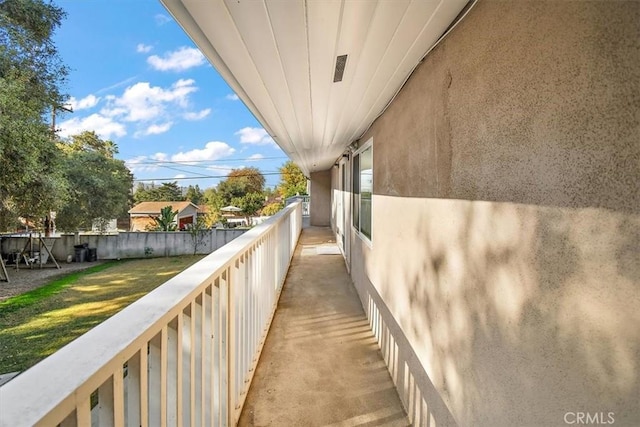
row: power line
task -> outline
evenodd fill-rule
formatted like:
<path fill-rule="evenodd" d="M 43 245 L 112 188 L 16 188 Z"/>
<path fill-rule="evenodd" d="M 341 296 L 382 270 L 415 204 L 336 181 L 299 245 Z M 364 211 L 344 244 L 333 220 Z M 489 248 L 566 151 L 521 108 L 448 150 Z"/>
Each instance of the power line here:
<path fill-rule="evenodd" d="M 222 170 L 226 171 L 241 170 L 238 168 L 225 167 L 213 166 L 191 165 L 182 165 L 188 167 L 195 167 L 208 170 Z M 156 167 L 160 168 L 160 167 L 178 171 L 188 173 L 198 173 L 193 171 L 180 169 L 173 166 L 162 164 L 157 164 Z M 271 170 L 265 172 L 280 172 L 276 171 Z"/>
<path fill-rule="evenodd" d="M 217 163 L 221 162 L 242 161 L 256 161 L 282 159 L 289 159 L 285 156 L 277 156 L 277 157 L 245 158 L 226 159 L 204 160 L 188 160 L 180 161 L 158 160 L 150 160 L 136 161 L 132 158 L 124 163 L 136 165 L 141 164 L 162 164 L 166 163 L 196 166 L 191 164 L 196 163 Z"/>
<path fill-rule="evenodd" d="M 204 176 L 183 177 L 161 178 L 154 178 L 134 179 L 133 182 L 158 181 L 175 181 L 195 179 L 211 179 L 230 178 L 228 175 L 223 175 L 211 176 L 202 175 Z M 271 175 L 280 175 L 280 172 L 272 172 L 270 173 L 260 173 L 264 176 Z M 249 174 L 243 175 L 235 175 L 231 177 L 232 178 L 247 177 L 254 176 Z"/>
<path fill-rule="evenodd" d="M 195 172 L 188 170 L 186 170 L 170 166 L 166 165 L 163 165 L 159 167 L 162 167 L 180 172 L 188 173 L 190 174 L 195 173 Z"/>

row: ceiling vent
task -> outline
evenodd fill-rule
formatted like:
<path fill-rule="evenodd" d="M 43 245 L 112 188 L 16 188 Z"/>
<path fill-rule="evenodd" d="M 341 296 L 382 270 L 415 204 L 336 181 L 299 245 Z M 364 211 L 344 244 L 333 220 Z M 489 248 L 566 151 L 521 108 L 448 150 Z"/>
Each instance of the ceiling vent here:
<path fill-rule="evenodd" d="M 340 82 L 342 81 L 346 63 L 347 59 L 347 55 L 342 55 L 337 57 L 336 62 L 333 82 Z"/>

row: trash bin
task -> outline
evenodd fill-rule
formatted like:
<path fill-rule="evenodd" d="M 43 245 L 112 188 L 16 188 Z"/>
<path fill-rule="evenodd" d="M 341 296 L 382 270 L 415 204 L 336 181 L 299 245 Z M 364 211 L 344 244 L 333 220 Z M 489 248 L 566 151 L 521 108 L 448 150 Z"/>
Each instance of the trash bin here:
<path fill-rule="evenodd" d="M 97 248 L 88 248 L 88 260 L 89 262 L 93 262 L 97 261 Z"/>
<path fill-rule="evenodd" d="M 84 262 L 87 260 L 88 256 L 88 244 L 84 243 L 86 244 L 74 245 L 74 261 L 77 262 Z"/>

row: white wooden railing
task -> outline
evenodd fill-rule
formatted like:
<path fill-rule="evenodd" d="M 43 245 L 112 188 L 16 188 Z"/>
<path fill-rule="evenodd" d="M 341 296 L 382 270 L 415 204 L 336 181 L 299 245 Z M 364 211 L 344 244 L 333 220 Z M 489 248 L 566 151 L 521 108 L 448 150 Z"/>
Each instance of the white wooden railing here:
<path fill-rule="evenodd" d="M 301 229 L 303 205 L 296 203 L 216 251 L 0 388 L 0 427 L 40 426 L 62 426 L 227 426 L 236 424 L 258 360 Z"/>
<path fill-rule="evenodd" d="M 287 206 L 298 201 L 302 201 L 302 215 L 305 216 L 309 216 L 310 214 L 310 196 L 308 195 L 300 195 L 296 196 L 292 196 L 286 199 L 285 200 L 285 206 Z"/>

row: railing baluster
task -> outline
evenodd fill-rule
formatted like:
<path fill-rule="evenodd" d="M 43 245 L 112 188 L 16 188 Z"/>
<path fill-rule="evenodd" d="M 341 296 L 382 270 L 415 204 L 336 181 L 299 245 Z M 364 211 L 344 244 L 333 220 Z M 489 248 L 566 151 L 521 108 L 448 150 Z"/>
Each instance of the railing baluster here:
<path fill-rule="evenodd" d="M 190 303 L 183 312 L 181 353 L 182 353 L 182 412 L 182 424 L 185 426 L 192 426 L 192 420 L 191 415 L 192 413 L 192 387 L 191 389 L 192 379 L 191 371 L 192 363 L 191 357 L 192 339 L 192 306 Z"/>
<path fill-rule="evenodd" d="M 184 388 L 184 356 L 183 352 L 184 338 L 184 311 L 179 312 L 176 321 L 176 394 L 176 421 L 178 426 L 184 426 L 183 420 L 184 402 L 183 398 Z"/>
<path fill-rule="evenodd" d="M 197 306 L 198 310 L 197 325 L 198 334 L 197 361 L 197 390 L 197 402 L 198 408 L 196 425 L 200 426 L 204 425 L 205 401 L 205 363 L 205 349 L 206 345 L 205 338 L 205 323 L 206 319 L 205 308 L 205 291 L 200 296 L 200 302 Z"/>
<path fill-rule="evenodd" d="M 178 357 L 180 350 L 178 343 L 179 330 L 178 327 L 178 317 L 170 322 L 167 328 L 166 352 L 163 348 L 162 353 L 166 359 L 165 390 L 166 398 L 162 399 L 166 402 L 166 422 L 168 426 L 178 426 L 178 383 L 179 385 L 178 376 L 179 368 L 178 361 Z"/>
<path fill-rule="evenodd" d="M 160 338 L 160 426 L 167 426 L 167 382 L 168 360 L 167 354 L 168 340 L 168 327 L 166 325 L 162 327 Z"/>
<path fill-rule="evenodd" d="M 122 365 L 119 365 L 113 375 L 113 409 L 114 427 L 122 427 L 125 421 L 124 416 L 124 375 L 124 371 Z"/>
<path fill-rule="evenodd" d="M 229 286 L 231 269 L 229 266 L 222 274 L 220 279 L 219 294 L 219 313 L 220 355 L 219 365 L 220 371 L 219 393 L 220 397 L 220 407 L 219 426 L 228 426 L 230 419 L 229 413 L 230 399 L 230 388 L 231 382 L 229 373 L 230 361 L 229 356 L 230 348 L 229 331 L 230 333 L 229 294 Z"/>
<path fill-rule="evenodd" d="M 190 341 L 189 352 L 190 368 L 189 370 L 190 374 L 189 378 L 190 392 L 190 397 L 188 401 L 190 402 L 190 415 L 189 426 L 196 426 L 196 347 L 196 312 L 195 301 L 192 301 L 190 306 L 191 310 L 190 325 Z"/>
<path fill-rule="evenodd" d="M 90 396 L 88 396 L 80 402 L 76 408 L 77 424 L 78 427 L 91 427 L 91 409 Z"/>
<path fill-rule="evenodd" d="M 235 425 L 236 379 L 236 316 L 235 293 L 235 288 L 237 276 L 237 271 L 240 261 L 236 259 L 234 267 L 230 269 L 231 274 L 228 283 L 228 299 L 226 304 L 228 324 L 227 331 L 227 377 L 228 381 L 227 388 L 227 426 Z"/>
<path fill-rule="evenodd" d="M 251 342 L 249 325 L 251 321 L 251 309 L 250 305 L 251 293 L 251 276 L 254 258 L 254 249 L 250 248 L 247 252 L 247 256 L 245 264 L 245 279 L 243 297 L 242 303 L 244 308 L 243 325 L 243 334 L 244 342 L 242 358 L 243 362 L 241 389 L 241 393 L 245 393 L 245 385 L 248 381 L 249 361 L 249 354 L 251 350 Z"/>
<path fill-rule="evenodd" d="M 203 307 L 202 294 L 200 294 L 195 302 L 195 336 L 195 347 L 193 348 L 194 360 L 194 374 L 195 382 L 194 386 L 195 392 L 193 399 L 194 400 L 195 418 L 195 426 L 202 426 L 203 398 L 202 388 L 203 378 L 203 353 L 203 315 L 202 311 Z"/>
<path fill-rule="evenodd" d="M 213 356 L 212 395 L 213 427 L 221 427 L 221 415 L 222 410 L 221 399 L 221 380 L 223 369 L 221 362 L 222 334 L 222 323 L 220 319 L 220 294 L 221 279 L 219 276 L 215 281 L 212 290 L 213 299 L 212 304 L 212 317 L 213 349 Z"/>
<path fill-rule="evenodd" d="M 140 383 L 140 427 L 149 427 L 149 415 L 148 370 L 148 347 L 149 343 L 145 343 L 143 347 L 140 350 L 140 368 L 139 373 Z"/>
<path fill-rule="evenodd" d="M 203 361 L 203 409 L 203 425 L 210 426 L 214 423 L 212 414 L 213 408 L 213 402 L 212 398 L 213 392 L 213 365 L 214 361 L 213 352 L 213 311 L 212 307 L 213 297 L 213 286 L 208 286 L 203 294 Z"/>
<path fill-rule="evenodd" d="M 251 338 L 252 342 L 251 361 L 252 370 L 256 359 L 256 351 L 259 337 L 257 332 L 259 328 L 260 321 L 258 303 L 258 293 L 261 283 L 259 276 L 259 272 L 262 266 L 261 263 L 261 256 L 263 243 L 261 239 L 257 244 L 255 252 L 255 259 L 253 271 L 252 290 L 252 309 Z"/>

